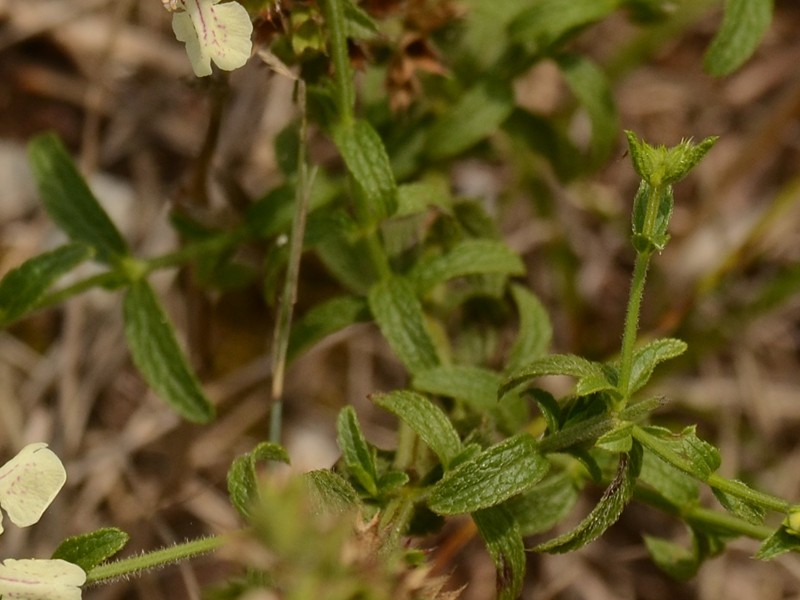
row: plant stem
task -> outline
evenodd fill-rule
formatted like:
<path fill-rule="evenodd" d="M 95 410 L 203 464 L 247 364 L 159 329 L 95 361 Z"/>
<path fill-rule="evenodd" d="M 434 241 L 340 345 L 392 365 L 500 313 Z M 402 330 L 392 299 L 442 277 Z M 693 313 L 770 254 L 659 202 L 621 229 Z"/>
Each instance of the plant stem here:
<path fill-rule="evenodd" d="M 622 343 L 620 366 L 619 390 L 622 396 L 622 408 L 630 398 L 630 390 L 633 361 L 633 353 L 637 335 L 639 318 L 646 277 L 651 254 L 647 252 L 642 252 L 637 254 L 634 268 L 626 313 Z"/>
<path fill-rule="evenodd" d="M 698 506 L 679 507 L 667 500 L 656 491 L 642 486 L 637 486 L 635 490 L 635 498 L 658 509 L 675 516 L 693 525 L 698 525 L 700 529 L 708 530 L 710 527 L 717 531 L 738 535 L 742 535 L 753 539 L 762 540 L 774 533 L 774 529 L 763 525 L 755 525 L 733 515 Z"/>
<path fill-rule="evenodd" d="M 335 69 L 336 93 L 336 99 L 340 114 L 341 121 L 345 124 L 350 124 L 354 118 L 353 112 L 355 96 L 350 65 L 345 26 L 343 7 L 341 0 L 324 0 L 322 4 L 323 12 L 330 38 L 330 50 Z"/>
<path fill-rule="evenodd" d="M 287 270 L 283 293 L 281 298 L 275 327 L 271 361 L 272 383 L 272 403 L 270 411 L 270 423 L 269 440 L 280 445 L 282 422 L 283 390 L 287 354 L 294 306 L 296 302 L 300 266 L 310 195 L 312 176 L 309 175 L 306 154 L 307 132 L 306 89 L 304 80 L 297 79 L 297 100 L 301 113 L 298 154 L 298 177 L 295 198 L 295 208 L 292 225 Z"/>
<path fill-rule="evenodd" d="M 86 584 L 94 584 L 108 581 L 143 571 L 164 566 L 182 560 L 208 553 L 221 547 L 227 539 L 221 536 L 211 536 L 179 544 L 148 553 L 99 565 L 88 571 L 86 580 Z"/>
<path fill-rule="evenodd" d="M 706 483 L 711 487 L 715 489 L 740 499 L 747 503 L 759 506 L 765 509 L 785 514 L 789 511 L 791 504 L 781 498 L 755 490 L 741 482 L 727 479 L 714 473 L 704 477 L 699 476 L 697 470 L 691 462 L 674 451 L 668 445 L 639 427 L 633 427 L 632 436 L 663 460 L 690 476 Z"/>

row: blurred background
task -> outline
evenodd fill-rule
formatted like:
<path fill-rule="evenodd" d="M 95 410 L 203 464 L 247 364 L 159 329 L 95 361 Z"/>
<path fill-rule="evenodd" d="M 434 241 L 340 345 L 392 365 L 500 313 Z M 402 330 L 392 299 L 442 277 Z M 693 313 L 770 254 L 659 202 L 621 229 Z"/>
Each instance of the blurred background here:
<path fill-rule="evenodd" d="M 609 158 L 568 178 L 499 131 L 491 140 L 492 151 L 464 154 L 447 163 L 445 174 L 458 194 L 479 198 L 499 222 L 504 238 L 527 262 L 529 284 L 547 306 L 554 325 L 554 350 L 603 360 L 618 351 L 633 252 L 629 244 L 629 214 L 637 180 L 626 154 L 622 129 L 630 129 L 651 143 L 675 144 L 685 137 L 721 136 L 718 144 L 688 179 L 677 186 L 671 245 L 654 260 L 645 297 L 642 333 L 680 337 L 690 343 L 689 355 L 662 369 L 651 393 L 668 397 L 661 422 L 678 427 L 698 422 L 700 435 L 721 447 L 721 472 L 788 499 L 800 499 L 800 159 L 800 5 L 794 0 L 777 1 L 774 21 L 756 55 L 732 76 L 715 80 L 702 70 L 703 55 L 719 25 L 721 10 L 717 2 L 680 3 L 673 19 L 642 27 L 620 12 L 583 32 L 570 44 L 603 67 L 610 81 L 620 126 Z M 274 143 L 279 133 L 297 118 L 292 81 L 272 71 L 256 57 L 229 77 L 194 78 L 183 46 L 172 35 L 169 15 L 156 0 L 0 0 L 0 274 L 64 240 L 39 206 L 25 156 L 25 142 L 40 131 L 55 130 L 75 156 L 95 192 L 139 256 L 151 256 L 176 248 L 179 241 L 168 217 L 176 212 L 219 225 L 237 221 L 242 208 L 282 182 Z M 239 526 L 225 492 L 225 473 L 233 458 L 267 437 L 269 354 L 274 308 L 264 302 L 258 284 L 211 292 L 198 288 L 188 272 L 170 271 L 154 280 L 211 398 L 219 408 L 219 418 L 208 427 L 183 423 L 150 392 L 132 367 L 123 340 L 119 295 L 96 290 L 26 319 L 0 333 L 0 463 L 26 443 L 45 440 L 64 460 L 70 479 L 38 527 L 6 530 L 0 541 L 0 557 L 46 557 L 63 537 L 109 525 L 131 533 L 127 554 Z M 577 553 L 564 556 L 530 556 L 526 599 L 678 598 L 765 600 L 800 597 L 800 562 L 794 554 L 766 564 L 750 559 L 758 543 L 740 539 L 689 583 L 675 583 L 650 564 L 640 533 L 680 536 L 680 525 L 651 509 L 633 505 L 606 536 Z M 370 392 L 403 387 L 406 375 L 372 325 L 358 325 L 335 335 L 299 358 L 286 375 L 286 444 L 296 470 L 330 467 L 336 460 L 335 415 L 343 404 L 354 404 L 372 442 L 387 449 L 394 443 L 392 422 L 366 400 Z M 586 148 L 592 130 L 586 113 L 575 104 L 558 69 L 545 58 L 514 80 L 515 103 L 536 115 L 560 120 L 575 147 Z M 137 579 L 85 591 L 88 599 L 198 598 L 200 588 L 227 573 L 225 563 L 203 558 Z M 443 572 L 470 584 L 462 597 L 475 600 L 494 597 L 494 569 L 478 539 L 460 540 L 461 524 L 455 521 L 436 540 Z M 299 313 L 335 285 L 313 257 L 302 266 Z M 432 79 L 449 77 L 449 57 L 432 30 L 416 68 Z M 480 2 L 435 2 L 442 28 L 481 18 Z M 390 81 L 387 96 L 399 121 L 422 90 Z M 312 131 L 311 160 L 331 170 L 339 168 L 334 148 L 320 132 Z M 412 23 L 407 3 L 373 1 L 364 6 Z M 291 2 L 261 17 L 261 34 L 291 11 Z M 265 258 L 258 249 L 243 249 L 241 262 L 258 267 Z"/>

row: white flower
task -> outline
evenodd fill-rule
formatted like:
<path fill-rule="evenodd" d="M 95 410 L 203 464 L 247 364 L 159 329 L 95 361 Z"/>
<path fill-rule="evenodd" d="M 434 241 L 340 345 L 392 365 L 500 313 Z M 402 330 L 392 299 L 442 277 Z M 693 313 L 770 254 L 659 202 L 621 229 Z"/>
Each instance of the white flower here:
<path fill-rule="evenodd" d="M 46 443 L 34 443 L 26 446 L 11 460 L 0 469 L 0 507 L 5 510 L 12 522 L 17 526 L 26 527 L 36 523 L 62 487 L 66 479 L 66 472 L 58 457 L 48 449 Z M 0 534 L 3 530 L 2 515 L 0 511 Z"/>
<path fill-rule="evenodd" d="M 60 460 L 43 442 L 26 445 L 15 457 L 0 468 L 0 507 L 5 510 L 12 522 L 18 526 L 25 527 L 36 523 L 62 487 L 66 479 L 66 473 Z M 23 560 L 7 559 L 0 566 L 0 598 L 20 600 L 81 600 L 80 586 L 85 582 L 86 575 L 80 567 L 63 560 Z M 2 533 L 2 512 L 0 512 L 0 533 Z"/>
<path fill-rule="evenodd" d="M 7 559 L 0 566 L 0 598 L 19 600 L 81 600 L 80 586 L 85 582 L 86 575 L 80 567 L 64 560 L 23 560 Z"/>
<path fill-rule="evenodd" d="M 237 2 L 229 2 L 218 4 L 220 0 L 162 0 L 168 10 L 179 10 L 173 14 L 172 27 L 177 39 L 186 43 L 187 52 L 196 76 L 201 77 L 211 74 L 211 60 L 222 70 L 234 70 L 244 65 L 250 56 L 252 46 L 251 37 L 253 26 L 247 10 Z"/>

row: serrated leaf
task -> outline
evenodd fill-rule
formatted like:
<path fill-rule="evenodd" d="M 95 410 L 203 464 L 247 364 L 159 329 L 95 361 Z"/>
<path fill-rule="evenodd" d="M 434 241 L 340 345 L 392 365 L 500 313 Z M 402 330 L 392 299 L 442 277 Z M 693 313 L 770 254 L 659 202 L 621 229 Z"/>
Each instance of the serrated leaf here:
<path fill-rule="evenodd" d="M 412 287 L 404 278 L 393 277 L 379 282 L 371 287 L 368 297 L 370 309 L 382 333 L 397 356 L 412 374 L 431 368 L 440 363 L 434 343 L 427 329 L 421 304 Z"/>
<path fill-rule="evenodd" d="M 800 551 L 800 537 L 788 531 L 785 526 L 781 526 L 769 537 L 762 543 L 754 557 L 761 560 L 770 560 L 782 554 L 793 551 Z"/>
<path fill-rule="evenodd" d="M 536 403 L 546 422 L 548 431 L 552 434 L 561 428 L 562 419 L 561 408 L 554 396 L 545 390 L 535 388 L 527 391 L 527 395 Z"/>
<path fill-rule="evenodd" d="M 378 478 L 374 451 L 367 443 L 361 430 L 355 411 L 350 405 L 341 410 L 337 419 L 337 439 L 346 468 L 367 493 L 375 497 L 378 493 Z"/>
<path fill-rule="evenodd" d="M 765 515 L 765 510 L 761 507 L 744 501 L 736 497 L 712 487 L 712 491 L 719 502 L 726 510 L 748 522 L 757 525 L 763 524 Z M 746 484 L 737 480 L 740 485 L 746 488 Z"/>
<path fill-rule="evenodd" d="M 525 287 L 518 285 L 511 285 L 511 293 L 517 308 L 520 320 L 519 331 L 510 352 L 507 369 L 512 371 L 535 359 L 542 357 L 548 351 L 552 338 L 552 326 L 547 312 L 540 300 Z"/>
<path fill-rule="evenodd" d="M 592 131 L 589 153 L 589 162 L 598 167 L 608 156 L 615 145 L 619 129 L 618 117 L 609 82 L 602 70 L 591 61 L 581 55 L 562 55 L 557 58 L 557 63 L 569 88 L 585 110 L 591 123 Z"/>
<path fill-rule="evenodd" d="M 123 315 L 125 323 L 125 335 L 134 363 L 150 386 L 169 406 L 185 419 L 194 423 L 207 423 L 214 418 L 214 407 L 203 392 L 199 382 L 178 344 L 172 325 L 147 281 L 142 280 L 130 285 L 123 302 Z"/>
<path fill-rule="evenodd" d="M 634 442 L 630 453 L 621 455 L 616 475 L 591 513 L 577 526 L 571 531 L 567 533 L 535 547 L 535 551 L 553 553 L 563 553 L 576 550 L 593 541 L 601 535 L 612 525 L 616 522 L 632 496 L 635 484 L 641 465 L 642 449 L 638 442 Z"/>
<path fill-rule="evenodd" d="M 409 476 L 404 472 L 395 470 L 391 470 L 381 476 L 378 481 L 378 495 L 386 495 L 403 486 L 409 481 Z"/>
<path fill-rule="evenodd" d="M 497 273 L 507 275 L 522 275 L 525 270 L 521 259 L 502 242 L 482 239 L 470 239 L 461 242 L 442 255 L 417 263 L 409 275 L 410 280 L 421 295 L 435 286 L 455 278 L 470 275 Z"/>
<path fill-rule="evenodd" d="M 393 413 L 406 423 L 439 458 L 446 469 L 454 458 L 459 454 L 462 448 L 460 439 L 455 429 L 444 412 L 427 398 L 419 394 L 409 391 L 395 391 L 387 394 L 375 394 L 370 397 L 377 405 Z"/>
<path fill-rule="evenodd" d="M 622 422 L 610 431 L 600 436 L 595 443 L 595 447 L 613 453 L 618 453 L 629 452 L 632 446 L 632 433 L 633 423 L 627 422 Z"/>
<path fill-rule="evenodd" d="M 326 337 L 353 324 L 370 320 L 369 308 L 365 299 L 352 296 L 338 296 L 314 307 L 293 325 L 289 341 L 287 356 L 288 362 L 292 362 L 300 353 Z"/>
<path fill-rule="evenodd" d="M 304 474 L 317 510 L 322 511 L 343 512 L 357 506 L 359 501 L 358 494 L 349 482 L 336 473 L 326 469 L 321 469 L 308 472 Z"/>
<path fill-rule="evenodd" d="M 515 18 L 509 26 L 509 37 L 516 43 L 534 46 L 536 51 L 542 52 L 582 28 L 605 18 L 619 6 L 619 0 L 572 0 L 566 3 L 561 0 L 539 0 Z"/>
<path fill-rule="evenodd" d="M 449 186 L 449 181 L 442 177 L 437 176 L 404 184 L 398 186 L 398 209 L 394 217 L 401 217 L 424 213 L 434 206 L 448 213 L 453 201 Z"/>
<path fill-rule="evenodd" d="M 685 428 L 680 434 L 676 434 L 667 429 L 652 426 L 640 427 L 636 426 L 633 430 L 633 436 L 655 455 L 675 467 L 701 480 L 705 481 L 720 465 L 720 458 L 719 451 L 711 445 L 697 437 L 695 426 Z"/>
<path fill-rule="evenodd" d="M 504 506 L 496 506 L 471 513 L 472 517 L 495 565 L 496 569 L 497 596 L 498 600 L 515 600 L 521 594 L 524 577 L 526 562 L 524 545 L 518 525 L 509 511 Z"/>
<path fill-rule="evenodd" d="M 649 380 L 655 367 L 660 363 L 683 354 L 687 348 L 687 344 L 681 340 L 670 338 L 665 338 L 652 341 L 634 353 L 632 364 L 630 389 L 629 394 L 633 393 L 645 385 Z"/>
<path fill-rule="evenodd" d="M 541 479 L 549 469 L 549 462 L 539 452 L 534 438 L 528 434 L 522 433 L 507 439 L 486 450 L 476 457 L 447 472 L 444 476 L 431 490 L 428 500 L 429 508 L 439 514 L 445 515 L 471 512 L 499 504 L 512 496 L 529 488 Z"/>
<path fill-rule="evenodd" d="M 397 188 L 387 153 L 383 143 L 376 131 L 367 121 L 357 120 L 350 123 L 340 123 L 333 129 L 333 138 L 349 170 L 364 196 L 369 214 L 363 216 L 375 224 L 394 214 L 397 208 Z"/>
<path fill-rule="evenodd" d="M 52 555 L 52 559 L 60 559 L 74 564 L 87 572 L 116 554 L 126 545 L 129 539 L 128 533 L 116 528 L 102 528 L 91 532 L 67 538 L 58 547 Z"/>
<path fill-rule="evenodd" d="M 677 508 L 684 508 L 696 504 L 699 498 L 699 487 L 695 479 L 671 465 L 651 452 L 645 449 L 639 481 L 644 483 L 655 490 Z"/>
<path fill-rule="evenodd" d="M 484 79 L 462 93 L 458 101 L 429 128 L 426 150 L 430 159 L 439 160 L 449 158 L 457 155 L 468 149 L 496 131 L 513 110 L 514 106 L 513 92 L 507 82 Z"/>
<path fill-rule="evenodd" d="M 91 247 L 77 243 L 67 245 L 31 258 L 18 267 L 8 272 L 0 281 L 0 328 L 4 327 L 16 320 L 32 309 L 47 290 L 56 280 L 82 262 L 92 257 L 93 251 Z"/>
<path fill-rule="evenodd" d="M 519 525 L 521 534 L 525 537 L 546 531 L 562 521 L 578 500 L 579 496 L 579 490 L 571 476 L 565 473 L 560 473 L 538 484 L 530 490 L 508 500 L 504 506 L 510 511 Z"/>
<path fill-rule="evenodd" d="M 171 324 L 147 281 L 141 280 L 131 285 L 124 297 L 123 310 L 126 337 L 133 361 L 148 383 L 162 399 L 184 418 L 195 423 L 206 423 L 214 419 L 215 409 L 203 392 L 198 381 L 179 346 Z"/>
<path fill-rule="evenodd" d="M 610 381 L 602 364 L 590 361 L 576 355 L 562 354 L 554 354 L 537 359 L 511 373 L 506 379 L 498 391 L 499 398 L 517 386 L 531 381 L 539 377 L 549 375 L 566 375 L 578 378 L 576 393 L 580 395 L 586 395 L 593 392 L 614 389 L 614 384 Z"/>
<path fill-rule="evenodd" d="M 259 498 L 258 491 L 259 487 L 257 467 L 259 462 L 274 461 L 289 464 L 289 458 L 286 450 L 279 445 L 267 442 L 262 442 L 251 451 L 235 458 L 230 467 L 227 474 L 227 488 L 229 497 L 233 505 L 243 517 L 248 518 L 252 517 L 252 509 Z"/>
<path fill-rule="evenodd" d="M 108 263 L 128 254 L 128 248 L 126 242 L 94 196 L 58 137 L 51 132 L 34 138 L 28 145 L 28 153 L 33 174 L 45 209 L 54 222 L 74 241 L 85 243 L 95 250 L 97 260 Z"/>
<path fill-rule="evenodd" d="M 704 57 L 704 68 L 710 74 L 719 77 L 730 74 L 745 62 L 754 53 L 771 22 L 773 11 L 773 0 L 726 0 L 722 24 Z"/>

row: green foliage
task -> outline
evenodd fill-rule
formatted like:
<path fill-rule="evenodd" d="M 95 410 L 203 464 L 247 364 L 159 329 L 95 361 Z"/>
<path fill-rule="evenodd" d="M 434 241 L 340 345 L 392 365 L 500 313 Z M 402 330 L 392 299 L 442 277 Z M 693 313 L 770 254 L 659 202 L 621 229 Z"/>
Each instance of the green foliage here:
<path fill-rule="evenodd" d="M 213 406 L 203 392 L 176 340 L 174 332 L 152 289 L 145 279 L 132 284 L 125 294 L 123 309 L 125 325 L 125 333 L 134 363 L 150 385 L 162 399 L 187 420 L 197 423 L 206 423 L 213 419 L 215 411 Z"/>
<path fill-rule="evenodd" d="M 19 267 L 8 272 L 0 281 L 0 327 L 6 327 L 36 307 L 37 303 L 54 282 L 79 264 L 92 257 L 93 253 L 92 248 L 80 243 L 66 245 L 52 251 L 33 257 Z"/>
<path fill-rule="evenodd" d="M 91 532 L 66 538 L 58 547 L 52 555 L 52 559 L 62 559 L 77 565 L 87 572 L 116 554 L 126 545 L 129 539 L 129 535 L 117 528 L 102 528 Z"/>
<path fill-rule="evenodd" d="M 60 140 L 54 134 L 50 133 L 36 137 L 29 143 L 28 152 L 31 166 L 39 191 L 42 203 L 53 221 L 76 242 L 81 242 L 93 248 L 97 259 L 106 263 L 116 261 L 128 254 L 127 244 L 115 226 L 101 207 L 77 169 Z"/>
<path fill-rule="evenodd" d="M 721 27 L 712 41 L 704 60 L 704 67 L 711 74 L 717 76 L 728 75 L 737 69 L 753 54 L 771 22 L 773 10 L 773 0 L 725 0 L 725 11 Z"/>
<path fill-rule="evenodd" d="M 259 462 L 274 461 L 290 464 L 289 456 L 281 446 L 267 442 L 263 442 L 256 446 L 252 451 L 234 459 L 227 473 L 227 488 L 231 502 L 243 517 L 247 518 L 251 517 L 253 508 L 259 500 L 260 477 L 258 472 Z"/>
<path fill-rule="evenodd" d="M 435 532 L 449 516 L 470 515 L 497 569 L 498 598 L 511 600 L 521 595 L 525 572 L 525 536 L 540 534 L 562 523 L 590 480 L 606 491 L 575 529 L 534 547 L 539 553 L 577 551 L 612 527 L 633 497 L 645 501 L 684 521 L 692 540 L 688 548 L 663 538 L 644 538 L 654 562 L 674 577 L 686 579 L 736 535 L 766 538 L 757 556 L 764 559 L 799 549 L 800 516 L 789 503 L 718 475 L 720 452 L 689 427 L 680 432 L 644 423 L 664 401 L 638 398 L 660 364 L 686 352 L 685 342 L 667 337 L 640 344 L 637 327 L 650 255 L 665 250 L 674 201 L 672 186 L 688 176 L 714 145 L 716 138 L 655 147 L 626 131 L 633 168 L 642 180 L 632 203 L 632 239 L 636 257 L 620 355 L 603 361 L 566 353 L 548 354 L 555 334 L 545 307 L 529 288 L 511 279 L 527 274 L 524 260 L 503 241 L 488 202 L 460 197 L 451 189 L 450 166 L 476 159 L 512 165 L 502 178 L 538 185 L 540 178 L 567 181 L 590 175 L 614 152 L 620 131 L 609 76 L 574 43 L 580 34 L 621 8 L 641 24 L 668 18 L 668 3 L 657 0 L 464 0 L 470 12 L 462 20 L 426 14 L 427 26 L 391 16 L 378 20 L 353 0 L 324 0 L 319 6 L 297 5 L 280 20 L 286 28 L 270 48 L 297 70 L 310 95 L 301 124 L 291 124 L 277 137 L 275 155 L 285 180 L 242 211 L 242 223 L 210 228 L 184 217 L 172 222 L 188 243 L 174 254 L 136 260 L 56 137 L 48 133 L 30 142 L 30 159 L 45 210 L 74 243 L 31 259 L 0 281 L 0 325 L 5 326 L 44 305 L 96 284 L 122 289 L 125 332 L 134 362 L 150 386 L 183 418 L 207 424 L 215 415 L 147 278 L 154 269 L 193 265 L 198 285 L 224 295 L 230 288 L 251 286 L 259 272 L 234 260 L 244 245 L 256 246 L 266 257 L 259 287 L 266 305 L 274 302 L 289 261 L 285 238 L 301 200 L 308 200 L 308 228 L 292 247 L 314 252 L 336 290 L 309 297 L 303 316 L 275 346 L 286 349 L 289 363 L 317 342 L 355 323 L 373 322 L 408 373 L 412 388 L 371 395 L 372 402 L 399 418 L 397 448 L 379 449 L 368 442 L 352 406 L 342 407 L 335 426 L 342 457 L 334 469 L 312 471 L 282 487 L 270 475 L 270 462 L 290 462 L 277 436 L 232 461 L 227 480 L 230 500 L 248 525 L 241 539 L 257 545 L 237 548 L 247 575 L 216 591 L 212 598 L 240 598 L 257 589 L 298 598 L 449 598 L 405 538 Z M 772 0 L 728 0 L 722 26 L 706 56 L 706 68 L 717 75 L 731 72 L 751 55 L 771 20 Z M 544 58 L 556 66 L 572 99 L 559 115 L 544 117 L 518 105 L 515 81 Z M 116 553 L 128 538 L 120 530 L 106 529 L 66 540 L 55 554 L 89 571 Z M 313 178 L 307 175 L 308 121 L 330 137 L 342 161 L 325 161 Z M 95 280 L 45 296 L 61 276 L 93 256 L 107 269 Z M 549 375 L 575 378 L 574 390 L 560 398 L 537 386 Z M 585 144 L 572 140 L 571 121 L 581 110 L 592 126 Z M 351 58 L 359 49 L 371 62 L 355 86 Z M 707 484 L 725 510 L 703 508 L 699 483 Z M 787 516 L 774 533 L 763 526 L 767 509 Z M 269 2 L 248 2 L 253 15 L 276 6 Z M 409 104 L 402 116 L 394 111 L 398 98 Z M 280 378 L 285 364 L 276 364 L 273 377 Z M 390 93 L 374 82 L 385 77 Z M 414 38 L 413 49 L 396 41 Z M 281 309 L 295 302 L 290 292 Z"/>

